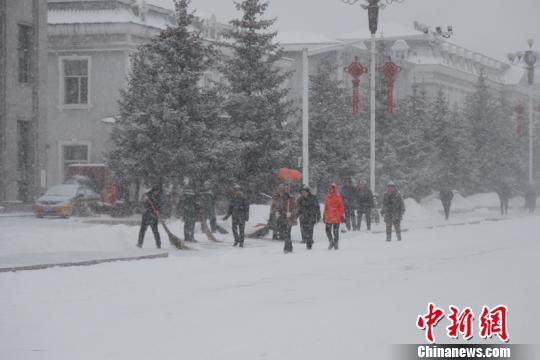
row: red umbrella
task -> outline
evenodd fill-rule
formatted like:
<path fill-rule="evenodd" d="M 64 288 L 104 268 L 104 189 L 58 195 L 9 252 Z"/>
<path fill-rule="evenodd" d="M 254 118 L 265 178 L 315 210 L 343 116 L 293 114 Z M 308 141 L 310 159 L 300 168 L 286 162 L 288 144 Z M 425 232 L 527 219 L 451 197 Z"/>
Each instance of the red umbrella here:
<path fill-rule="evenodd" d="M 299 181 L 302 179 L 302 175 L 300 171 L 293 169 L 284 168 L 280 168 L 278 172 L 278 176 L 279 178 L 287 181 L 288 182 L 294 182 Z"/>

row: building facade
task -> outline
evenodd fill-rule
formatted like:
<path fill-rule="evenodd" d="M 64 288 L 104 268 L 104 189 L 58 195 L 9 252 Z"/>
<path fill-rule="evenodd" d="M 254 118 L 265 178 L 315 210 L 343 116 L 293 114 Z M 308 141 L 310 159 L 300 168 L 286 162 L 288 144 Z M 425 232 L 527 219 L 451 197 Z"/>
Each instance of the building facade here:
<path fill-rule="evenodd" d="M 420 83 L 425 90 L 428 96 L 434 96 L 441 88 L 451 105 L 462 106 L 466 99 L 474 90 L 481 72 L 486 76 L 488 86 L 496 91 L 504 91 L 514 103 L 526 103 L 530 88 L 527 82 L 527 75 L 523 66 L 515 66 L 464 48 L 449 41 L 416 31 L 411 23 L 411 28 L 396 25 L 382 26 L 376 38 L 378 53 L 378 62 L 384 62 L 389 57 L 402 68 L 395 79 L 394 96 L 397 102 L 411 93 L 413 83 Z M 302 51 L 307 50 L 309 54 L 309 74 L 313 74 L 323 59 L 330 59 L 336 65 L 336 78 L 344 81 L 345 86 L 351 87 L 351 80 L 344 69 L 357 57 L 363 65 L 369 67 L 370 61 L 370 33 L 359 33 L 347 34 L 335 39 L 309 33 L 296 33 L 281 32 L 278 39 L 284 48 L 286 56 L 295 60 L 295 68 L 290 85 L 294 99 L 302 98 Z M 367 101 L 369 90 L 369 73 L 361 78 L 361 94 Z M 540 77 L 537 76 L 533 90 L 536 101 L 540 100 Z"/>
<path fill-rule="evenodd" d="M 112 147 L 110 136 L 114 120 L 117 115 L 121 89 L 125 88 L 130 68 L 130 56 L 138 46 L 147 42 L 173 21 L 173 1 L 157 0 L 48 0 L 49 25 L 48 76 L 49 80 L 47 150 L 48 161 L 46 170 L 48 186 L 63 182 L 71 163 L 103 163 Z M 402 68 L 395 81 L 394 94 L 396 102 L 410 94 L 413 83 L 421 83 L 428 95 L 434 96 L 441 88 L 452 105 L 461 106 L 468 95 L 474 91 L 480 71 L 487 77 L 489 86 L 497 90 L 506 91 L 514 102 L 526 102 L 529 89 L 524 70 L 440 39 L 416 31 L 412 27 L 382 26 L 377 38 L 380 59 L 390 56 Z M 304 50 L 308 51 L 309 75 L 316 73 L 318 64 L 325 58 L 335 63 L 336 77 L 350 88 L 351 82 L 344 69 L 356 56 L 363 65 L 369 65 L 369 33 L 348 34 L 335 39 L 313 34 L 280 32 L 277 39 L 285 51 L 281 66 L 293 73 L 284 86 L 290 89 L 290 97 L 300 109 L 303 92 L 302 80 Z M 228 26 L 221 23 L 212 15 L 198 13 L 195 28 L 201 31 L 207 41 L 219 41 L 223 32 Z M 361 79 L 361 102 L 368 104 L 369 75 Z M 220 80 L 220 74 L 210 70 L 201 80 L 201 87 Z M 536 100 L 540 99 L 539 78 L 535 90 Z"/>
<path fill-rule="evenodd" d="M 130 54 L 136 51 L 138 46 L 146 43 L 168 25 L 172 25 L 174 21 L 173 2 L 168 2 L 169 6 L 165 6 L 163 1 L 110 0 L 81 0 L 77 1 L 57 0 L 49 0 L 49 42 L 48 63 L 49 85 L 48 115 L 49 119 L 48 147 L 48 186 L 61 183 L 66 179 L 68 165 L 75 163 L 106 163 L 106 155 L 112 148 L 110 137 L 112 126 L 119 111 L 118 104 L 121 94 L 121 89 L 125 88 L 130 68 Z M 197 18 L 197 24 L 209 40 L 217 40 L 224 26 L 218 23 L 213 16 Z M 201 79 L 202 85 L 216 79 L 216 74 L 210 72 Z"/>
<path fill-rule="evenodd" d="M 0 4 L 0 203 L 29 203 L 46 185 L 45 173 L 47 146 L 46 138 L 47 122 L 47 3 L 40 0 L 2 0 Z"/>

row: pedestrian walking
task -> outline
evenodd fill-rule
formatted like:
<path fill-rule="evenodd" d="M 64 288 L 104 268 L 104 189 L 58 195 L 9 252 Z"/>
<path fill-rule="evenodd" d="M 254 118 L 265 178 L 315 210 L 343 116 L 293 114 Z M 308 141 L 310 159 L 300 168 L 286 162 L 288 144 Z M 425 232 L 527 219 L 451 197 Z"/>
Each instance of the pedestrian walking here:
<path fill-rule="evenodd" d="M 232 228 L 234 239 L 234 246 L 244 247 L 244 238 L 245 224 L 249 219 L 249 204 L 246 198 L 242 192 L 240 185 L 235 185 L 233 188 L 234 191 L 233 196 L 230 200 L 229 206 L 226 214 L 223 218 L 224 221 L 232 216 Z"/>
<path fill-rule="evenodd" d="M 497 190 L 497 194 L 499 198 L 501 215 L 507 215 L 508 213 L 508 206 L 510 195 L 510 186 L 505 182 L 501 182 Z"/>
<path fill-rule="evenodd" d="M 276 229 L 280 239 L 284 241 L 284 252 L 289 253 L 293 251 L 291 236 L 291 231 L 292 227 L 296 222 L 296 203 L 294 198 L 290 194 L 285 184 L 280 184 L 278 188 L 278 193 L 274 196 L 271 207 L 271 216 L 274 220 Z"/>
<path fill-rule="evenodd" d="M 450 211 L 452 200 L 454 195 L 453 192 L 450 188 L 444 187 L 446 188 L 441 189 L 440 192 L 439 196 L 444 210 L 445 216 L 445 220 L 449 220 Z"/>
<path fill-rule="evenodd" d="M 387 186 L 387 190 L 384 194 L 383 199 L 383 208 L 381 212 L 384 217 L 386 225 L 386 234 L 387 236 L 386 241 L 391 241 L 392 233 L 392 225 L 395 229 L 396 235 L 398 241 L 401 241 L 401 222 L 403 215 L 405 211 L 405 207 L 404 202 L 401 195 L 396 186 L 394 182 L 389 182 Z"/>
<path fill-rule="evenodd" d="M 525 193 L 525 206 L 527 210 L 531 213 L 534 213 L 536 208 L 537 194 L 534 184 L 530 184 L 527 188 L 526 192 Z"/>
<path fill-rule="evenodd" d="M 356 205 L 355 207 L 356 199 L 355 192 L 355 188 L 351 180 L 353 179 L 347 178 L 345 183 L 342 189 L 341 194 L 344 204 L 344 208 L 345 226 L 348 231 L 353 230 L 357 230 L 358 226 L 355 212 Z"/>
<path fill-rule="evenodd" d="M 297 205 L 298 209 L 297 216 L 299 220 L 302 238 L 302 243 L 305 243 L 308 250 L 311 249 L 314 241 L 313 237 L 314 227 L 316 223 L 320 221 L 321 216 L 319 203 L 317 197 L 311 193 L 310 187 L 304 186 L 301 190 L 301 196 L 298 200 Z"/>
<path fill-rule="evenodd" d="M 195 192 L 191 187 L 187 187 L 182 193 L 177 208 L 178 213 L 182 216 L 184 223 L 184 240 L 188 242 L 196 242 L 194 235 L 195 229 L 195 225 L 199 211 Z"/>
<path fill-rule="evenodd" d="M 212 186 L 210 181 L 205 181 L 202 190 L 197 194 L 199 207 L 201 212 L 200 215 L 201 227 L 208 228 L 206 222 L 208 219 L 210 226 L 210 231 L 216 234 L 217 226 L 215 207 L 215 196 L 212 190 Z"/>
<path fill-rule="evenodd" d="M 326 232 L 329 242 L 329 251 L 333 248 L 337 251 L 339 240 L 339 230 L 340 224 L 344 215 L 344 203 L 342 198 L 339 194 L 335 183 L 331 183 L 328 193 L 325 199 L 325 204 L 323 218 L 326 228 Z"/>
<path fill-rule="evenodd" d="M 366 224 L 368 232 L 370 231 L 371 225 L 371 218 L 372 210 L 375 206 L 373 193 L 364 180 L 361 180 L 358 185 L 356 192 L 356 206 L 358 214 L 357 225 L 359 231 L 361 226 L 362 217 L 365 217 Z"/>
<path fill-rule="evenodd" d="M 143 195 L 143 211 L 141 224 L 138 238 L 137 247 L 142 248 L 143 243 L 146 231 L 149 225 L 153 233 L 157 248 L 161 248 L 161 242 L 158 225 L 161 209 L 161 190 L 159 186 L 155 185 L 148 192 Z"/>

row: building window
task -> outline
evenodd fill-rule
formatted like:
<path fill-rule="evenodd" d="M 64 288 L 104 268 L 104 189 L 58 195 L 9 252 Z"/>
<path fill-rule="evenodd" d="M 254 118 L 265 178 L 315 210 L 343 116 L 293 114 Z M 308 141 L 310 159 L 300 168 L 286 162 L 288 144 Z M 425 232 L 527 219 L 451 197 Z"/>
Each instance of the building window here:
<path fill-rule="evenodd" d="M 88 83 L 88 76 L 89 60 L 85 58 L 86 59 L 64 59 L 63 62 L 64 94 L 64 105 L 88 105 L 88 92 L 89 88 Z"/>
<path fill-rule="evenodd" d="M 20 83 L 28 83 L 30 80 L 30 67 L 31 63 L 30 59 L 31 53 L 31 35 L 32 27 L 24 25 L 18 25 L 18 47 L 19 75 L 18 73 Z"/>
<path fill-rule="evenodd" d="M 66 178 L 69 173 L 69 165 L 74 164 L 88 163 L 89 159 L 89 145 L 82 145 L 79 144 L 75 145 L 62 145 L 63 164 L 63 168 L 64 180 L 68 180 Z"/>

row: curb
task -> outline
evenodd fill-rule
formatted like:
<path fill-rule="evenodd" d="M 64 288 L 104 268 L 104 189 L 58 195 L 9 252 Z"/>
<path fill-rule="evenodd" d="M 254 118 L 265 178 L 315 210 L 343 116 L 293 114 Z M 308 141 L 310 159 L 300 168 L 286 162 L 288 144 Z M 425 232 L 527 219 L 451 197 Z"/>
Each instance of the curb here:
<path fill-rule="evenodd" d="M 39 270 L 51 268 L 56 267 L 63 267 L 86 266 L 91 266 L 106 263 L 124 261 L 148 260 L 152 259 L 167 258 L 169 254 L 167 253 L 138 256 L 136 257 L 114 258 L 108 259 L 90 260 L 75 262 L 56 263 L 50 264 L 42 264 L 22 266 L 9 267 L 5 268 L 0 268 L 0 273 L 5 272 L 13 272 L 31 270 Z"/>

